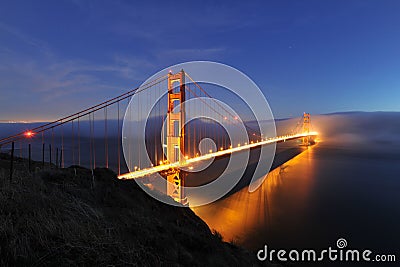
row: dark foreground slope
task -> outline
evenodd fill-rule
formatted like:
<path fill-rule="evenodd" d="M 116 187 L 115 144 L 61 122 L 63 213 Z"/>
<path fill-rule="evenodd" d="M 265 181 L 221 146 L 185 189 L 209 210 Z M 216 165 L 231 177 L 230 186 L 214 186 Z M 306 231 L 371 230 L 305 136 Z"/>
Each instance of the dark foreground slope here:
<path fill-rule="evenodd" d="M 2 168 L 0 174 L 0 265 L 28 265 L 32 266 L 55 265 L 100 265 L 177 266 L 181 265 L 202 266 L 245 266 L 258 265 L 254 253 L 250 253 L 234 245 L 222 242 L 220 234 L 211 232 L 205 223 L 188 208 L 182 208 L 165 205 L 153 199 L 140 189 L 134 181 L 118 181 L 114 173 L 106 169 L 95 169 L 93 178 L 91 171 L 81 168 L 69 168 L 61 170 L 50 170 L 36 173 L 31 175 L 18 169 L 11 184 L 8 178 L 8 170 Z"/>

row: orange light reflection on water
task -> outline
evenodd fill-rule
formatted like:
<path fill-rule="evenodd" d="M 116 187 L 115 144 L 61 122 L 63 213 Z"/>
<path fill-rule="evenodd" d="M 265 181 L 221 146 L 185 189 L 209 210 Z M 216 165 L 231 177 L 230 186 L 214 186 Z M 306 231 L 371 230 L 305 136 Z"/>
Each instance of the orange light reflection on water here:
<path fill-rule="evenodd" d="M 248 243 L 249 239 L 260 238 L 264 238 L 269 235 L 270 227 L 276 229 L 281 224 L 296 224 L 296 218 L 291 218 L 290 213 L 297 209 L 303 209 L 309 200 L 309 192 L 313 182 L 313 163 L 312 159 L 313 147 L 309 147 L 308 149 L 269 173 L 261 186 L 253 193 L 248 193 L 248 187 L 244 187 L 239 191 L 226 198 L 204 206 L 191 208 L 195 213 L 208 224 L 210 229 L 214 229 L 221 233 L 226 242 L 234 241 L 239 244 Z"/>

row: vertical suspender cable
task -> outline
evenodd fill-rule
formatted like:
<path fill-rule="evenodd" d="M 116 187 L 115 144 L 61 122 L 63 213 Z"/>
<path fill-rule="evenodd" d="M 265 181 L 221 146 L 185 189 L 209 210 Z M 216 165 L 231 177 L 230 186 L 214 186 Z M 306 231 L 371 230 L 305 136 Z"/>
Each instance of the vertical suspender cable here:
<path fill-rule="evenodd" d="M 95 112 L 93 112 L 92 115 L 92 121 L 93 125 L 92 129 L 93 139 L 92 137 L 93 143 L 92 147 L 93 151 L 93 169 L 97 168 L 96 167 L 96 149 L 95 144 L 96 146 L 95 138 L 96 140 L 95 133 L 95 116 L 94 118 Z"/>
<path fill-rule="evenodd" d="M 155 165 L 157 165 L 158 160 L 157 155 L 157 144 L 156 140 L 157 132 L 157 119 L 156 117 L 152 125 L 153 129 L 154 141 L 154 156 L 152 164 Z M 157 91 L 158 87 L 156 84 L 154 91 L 154 100 L 152 96 L 151 103 L 154 103 L 154 109 L 158 108 L 157 107 L 156 105 L 159 103 L 156 103 L 157 99 Z M 153 113 L 152 113 L 153 115 L 155 114 Z"/>
<path fill-rule="evenodd" d="M 49 159 L 50 169 L 52 166 L 51 167 L 52 164 L 52 146 L 53 145 L 49 144 Z"/>
<path fill-rule="evenodd" d="M 107 169 L 109 167 L 108 156 L 108 137 L 107 120 L 107 107 L 104 108 L 105 118 L 104 120 L 105 124 L 105 163 Z"/>
<path fill-rule="evenodd" d="M 92 124 L 91 113 L 88 114 L 89 118 L 89 143 L 90 165 L 90 169 L 94 170 L 93 169 L 93 153 L 92 144 L 93 146 L 92 141 Z"/>
<path fill-rule="evenodd" d="M 44 136 L 44 132 L 41 133 L 42 137 L 42 169 L 44 169 L 45 161 L 45 149 Z"/>
<path fill-rule="evenodd" d="M 11 152 L 10 167 L 10 176 L 9 180 L 11 184 L 12 181 L 13 174 L 14 154 L 14 149 L 15 145 L 13 140 L 11 146 Z"/>
<path fill-rule="evenodd" d="M 53 153 L 54 147 L 54 128 L 52 128 L 51 131 L 51 142 L 50 151 L 51 149 L 50 153 L 50 157 L 52 157 L 51 155 L 55 153 Z M 50 161 L 51 162 L 54 160 L 51 158 Z"/>
<path fill-rule="evenodd" d="M 74 134 L 75 136 L 74 129 L 74 121 L 71 122 L 72 138 L 72 164 L 74 165 L 76 164 L 75 159 L 75 147 Z"/>
<path fill-rule="evenodd" d="M 59 149 L 57 146 L 56 150 L 56 154 L 55 163 L 56 168 L 58 169 L 59 165 Z"/>
<path fill-rule="evenodd" d="M 140 126 L 142 126 L 143 121 L 141 117 L 142 111 L 142 102 L 140 98 L 140 96 L 138 99 L 139 105 L 138 120 L 137 120 Z M 138 167 L 140 170 L 141 166 L 141 147 L 139 137 L 137 140 L 138 144 L 137 144 L 139 148 L 139 154 L 138 159 L 139 157 Z M 144 135 L 144 143 L 146 138 Z M 142 127 L 137 128 L 140 129 L 142 129 Z M 146 93 L 142 93 L 142 95 L 144 94 Z"/>
<path fill-rule="evenodd" d="M 118 101 L 117 104 L 117 132 L 117 140 L 118 144 L 117 144 L 118 162 L 118 175 L 122 174 L 121 173 L 121 153 L 120 147 L 121 145 L 121 137 L 120 120 L 120 101 Z"/>
<path fill-rule="evenodd" d="M 193 157 L 194 157 L 196 149 L 196 143 L 197 145 L 196 138 L 196 123 L 197 123 L 195 119 L 193 119 L 191 124 L 192 124 L 191 130 L 193 134 L 192 139 L 193 140 L 192 149 L 194 151 L 192 151 L 190 156 Z M 197 114 L 196 108 L 196 104 L 197 100 L 196 101 L 195 97 L 192 92 L 190 92 L 191 98 L 193 104 L 192 105 L 191 113 L 192 118 L 196 116 L 194 115 Z"/>
<path fill-rule="evenodd" d="M 129 105 L 131 102 L 133 98 L 132 96 L 128 99 L 127 103 L 129 120 L 129 133 L 132 132 L 132 111 L 131 107 L 135 105 Z M 132 151 L 132 142 L 128 142 L 128 169 L 130 165 L 131 167 L 132 165 L 132 159 L 131 155 Z"/>
<path fill-rule="evenodd" d="M 64 168 L 64 159 L 63 155 L 64 151 L 64 124 L 62 124 L 61 127 L 61 143 L 60 160 L 60 167 Z"/>
<path fill-rule="evenodd" d="M 188 156 L 189 158 L 190 150 L 190 130 L 188 126 L 189 125 L 184 125 L 186 126 L 186 130 L 185 132 L 186 136 L 184 136 L 185 140 L 184 139 L 185 147 L 185 156 Z M 187 112 L 189 109 L 189 118 L 190 116 L 190 105 L 189 107 L 187 106 L 188 102 L 186 102 L 185 105 L 185 118 L 187 118 Z M 184 86 L 185 94 L 186 98 L 185 101 L 190 99 L 190 95 L 187 91 L 186 93 L 186 83 Z M 185 124 L 185 121 L 182 122 Z"/>
<path fill-rule="evenodd" d="M 80 119 L 78 116 L 78 166 L 82 165 L 81 164 L 81 150 L 80 135 Z"/>

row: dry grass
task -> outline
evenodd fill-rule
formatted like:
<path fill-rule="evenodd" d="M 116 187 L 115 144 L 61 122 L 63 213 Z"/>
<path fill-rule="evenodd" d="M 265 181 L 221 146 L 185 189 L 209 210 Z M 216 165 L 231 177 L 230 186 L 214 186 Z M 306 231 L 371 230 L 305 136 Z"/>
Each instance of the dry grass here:
<path fill-rule="evenodd" d="M 222 242 L 220 234 L 209 230 L 206 224 L 189 209 L 169 206 L 154 200 L 141 190 L 134 181 L 118 181 L 114 173 L 105 169 L 95 169 L 94 178 L 89 170 L 81 168 L 70 168 L 61 170 L 40 171 L 33 174 L 16 170 L 11 184 L 8 179 L 9 175 L 6 170 L 0 169 L 0 266 L 28 265 L 32 266 L 55 265 L 64 266 L 68 265 L 161 266 L 250 266 L 260 264 L 256 261 L 254 253 L 250 253 L 234 245 Z"/>

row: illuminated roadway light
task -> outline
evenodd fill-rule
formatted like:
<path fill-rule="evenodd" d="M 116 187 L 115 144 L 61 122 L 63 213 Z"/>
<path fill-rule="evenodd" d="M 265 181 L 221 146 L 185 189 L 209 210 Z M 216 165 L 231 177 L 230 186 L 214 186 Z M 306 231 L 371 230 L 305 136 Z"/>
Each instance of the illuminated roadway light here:
<path fill-rule="evenodd" d="M 210 154 L 198 156 L 198 152 L 196 158 L 192 158 L 183 163 L 181 162 L 176 162 L 172 163 L 166 162 L 167 164 L 162 165 L 151 168 L 144 169 L 133 173 L 133 172 L 128 173 L 118 176 L 119 179 L 133 179 L 143 177 L 158 172 L 172 168 L 183 167 L 187 166 L 190 164 L 204 160 L 210 159 L 215 157 L 236 152 L 242 151 L 248 149 L 262 145 L 267 145 L 276 142 L 282 141 L 288 139 L 294 139 L 309 136 L 318 135 L 318 132 L 310 132 L 308 133 L 294 134 L 292 135 L 278 136 L 259 143 L 250 144 L 245 146 L 232 148 L 232 146 L 228 149 L 221 151 L 214 152 Z"/>

